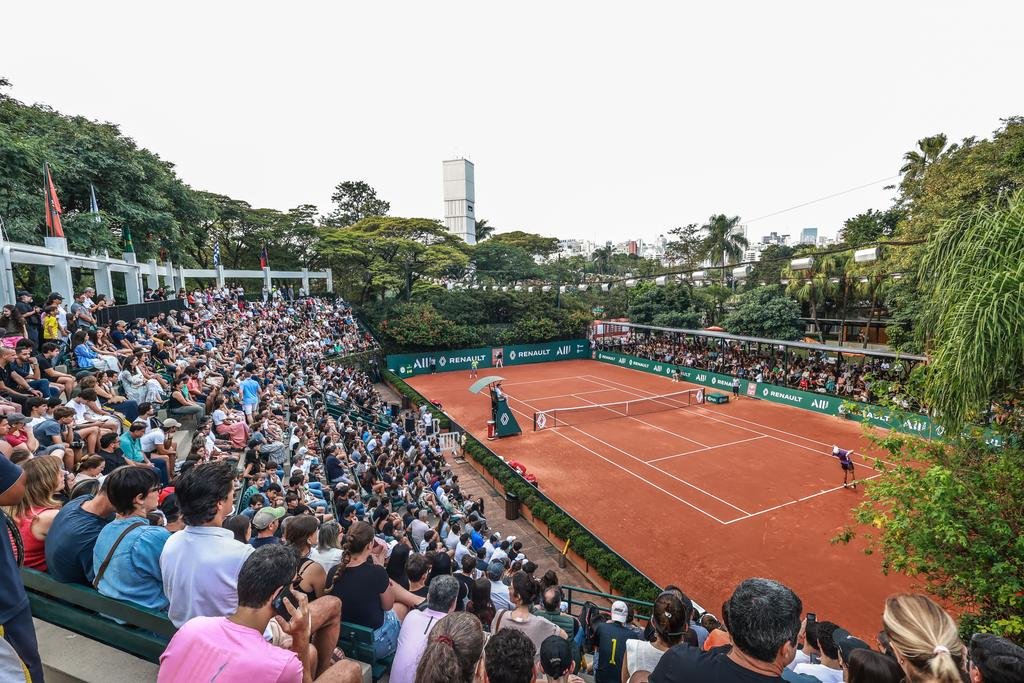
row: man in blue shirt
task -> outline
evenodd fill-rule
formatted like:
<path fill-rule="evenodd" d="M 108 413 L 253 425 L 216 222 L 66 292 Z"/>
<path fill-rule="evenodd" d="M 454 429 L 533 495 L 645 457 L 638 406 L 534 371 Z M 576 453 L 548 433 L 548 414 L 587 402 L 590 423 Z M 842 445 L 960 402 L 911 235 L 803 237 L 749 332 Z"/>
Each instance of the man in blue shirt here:
<path fill-rule="evenodd" d="M 159 506 L 160 481 L 154 469 L 140 467 L 124 467 L 116 470 L 104 480 L 107 494 L 117 512 L 115 520 L 106 525 L 97 538 L 93 551 L 93 566 L 97 576 L 94 582 L 100 594 L 116 599 L 126 600 L 153 610 L 166 610 L 169 602 L 164 592 L 159 559 L 164 546 L 171 534 L 165 527 L 149 525 L 147 514 Z"/>
<path fill-rule="evenodd" d="M 17 561 L 11 544 L 6 539 L 7 519 L 0 510 L 0 529 L 4 530 L 4 538 L 0 540 L 0 631 L 3 637 L 13 648 L 29 671 L 32 680 L 44 681 L 43 671 L 28 599 L 20 575 Z M 0 506 L 11 506 L 19 504 L 25 495 L 25 476 L 21 468 L 11 462 L 4 456 L 0 454 Z M 0 415 L 0 432 L 5 434 L 7 429 L 7 418 Z"/>
<path fill-rule="evenodd" d="M 621 671 L 627 640 L 642 638 L 641 634 L 626 625 L 629 619 L 629 608 L 623 601 L 614 601 L 611 607 L 609 620 L 598 624 L 594 631 L 594 641 L 597 652 L 595 678 L 595 683 L 618 683 L 622 677 Z"/>
<path fill-rule="evenodd" d="M 262 392 L 262 388 L 255 374 L 251 374 L 249 378 L 240 383 L 240 386 L 242 394 L 243 410 L 247 420 L 251 424 L 259 402 Z"/>
<path fill-rule="evenodd" d="M 45 546 L 48 573 L 60 582 L 91 585 L 94 577 L 93 552 L 97 537 L 105 526 L 114 518 L 115 510 L 107 495 L 108 477 L 96 496 L 81 496 L 66 503 L 57 514 L 48 533 Z"/>

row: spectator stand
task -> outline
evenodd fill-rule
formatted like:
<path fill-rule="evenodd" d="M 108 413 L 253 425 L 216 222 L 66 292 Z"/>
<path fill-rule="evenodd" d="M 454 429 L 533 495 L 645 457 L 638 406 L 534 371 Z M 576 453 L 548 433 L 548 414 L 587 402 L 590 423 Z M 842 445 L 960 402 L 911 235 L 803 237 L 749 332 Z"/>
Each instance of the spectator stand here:
<path fill-rule="evenodd" d="M 628 335 L 595 339 L 597 350 L 609 350 L 687 368 L 733 374 L 750 379 L 760 370 L 764 375 L 763 382 L 802 389 L 813 392 L 841 396 L 844 400 L 870 402 L 871 386 L 864 381 L 865 375 L 872 374 L 877 379 L 890 380 L 879 384 L 888 390 L 890 382 L 898 386 L 907 380 L 915 364 L 927 362 L 926 356 L 878 350 L 833 346 L 805 341 L 791 341 L 744 336 L 715 331 L 672 328 L 617 322 L 616 326 L 629 331 Z M 828 391 L 826 380 L 830 376 L 838 381 L 834 390 Z M 894 401 L 900 400 L 898 396 L 887 396 Z M 806 381 L 808 386 L 800 386 L 800 381 Z"/>

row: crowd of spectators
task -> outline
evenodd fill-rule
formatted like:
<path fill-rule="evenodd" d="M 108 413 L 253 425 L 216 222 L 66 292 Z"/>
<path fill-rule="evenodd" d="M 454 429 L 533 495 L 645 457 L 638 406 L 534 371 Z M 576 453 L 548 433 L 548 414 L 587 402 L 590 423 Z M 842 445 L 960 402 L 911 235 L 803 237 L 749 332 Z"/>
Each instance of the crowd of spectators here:
<path fill-rule="evenodd" d="M 904 410 L 927 412 L 918 400 L 908 394 L 905 387 L 913 366 L 908 362 L 886 358 L 866 357 L 838 359 L 834 351 L 795 350 L 788 355 L 769 344 L 754 346 L 740 342 L 728 342 L 723 345 L 719 339 L 661 335 L 637 335 L 631 333 L 627 336 L 599 338 L 596 343 L 598 349 L 623 353 L 669 364 L 705 370 L 749 380 L 839 396 L 847 400 L 872 403 L 883 401 Z"/>
<path fill-rule="evenodd" d="M 696 612 L 692 601 L 674 585 L 657 597 L 646 628 L 624 601 L 584 618 L 572 615 L 555 572 L 540 573 L 516 537 L 499 534 L 482 501 L 466 495 L 440 449 L 436 425 L 425 405 L 402 413 L 375 391 L 372 372 L 326 359 L 357 354 L 374 346 L 343 302 L 272 296 L 250 303 L 235 290 L 194 292 L 182 312 L 86 331 L 83 352 L 60 335 L 55 343 L 22 336 L 0 358 L 0 391 L 14 408 L 0 417 L 0 503 L 11 542 L 0 542 L 0 626 L 10 655 L 21 659 L 36 682 L 43 680 L 27 598 L 18 573 L 18 562 L 65 582 L 89 585 L 108 597 L 164 612 L 178 630 L 160 659 L 159 680 L 356 681 L 361 669 L 337 648 L 342 621 L 370 629 L 378 658 L 393 658 L 390 675 L 395 683 L 574 681 L 586 670 L 599 683 L 643 681 L 940 681 L 1012 681 L 1024 677 L 1024 651 L 1004 639 L 982 635 L 962 644 L 951 616 L 924 596 L 895 596 L 885 604 L 876 649 L 822 617 L 807 624 L 801 600 L 789 588 L 768 579 L 746 579 L 722 607 L 721 618 Z M 34 371 L 49 352 L 48 366 L 70 381 Z M 70 341 L 84 329 L 57 328 Z M 110 357 L 120 371 L 94 361 Z"/>

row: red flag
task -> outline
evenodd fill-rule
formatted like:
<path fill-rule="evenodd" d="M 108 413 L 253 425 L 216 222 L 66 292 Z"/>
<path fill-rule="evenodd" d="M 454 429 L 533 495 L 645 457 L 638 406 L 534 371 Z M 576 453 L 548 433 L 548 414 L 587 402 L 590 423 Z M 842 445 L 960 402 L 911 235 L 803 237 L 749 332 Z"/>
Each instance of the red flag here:
<path fill-rule="evenodd" d="M 61 220 L 62 209 L 60 205 L 48 166 L 49 165 L 45 165 L 46 181 L 45 193 L 46 205 L 46 220 L 47 236 L 64 238 Z"/>
<path fill-rule="evenodd" d="M 260 253 L 260 268 L 267 268 L 269 264 L 268 254 L 267 249 L 265 244 Z"/>

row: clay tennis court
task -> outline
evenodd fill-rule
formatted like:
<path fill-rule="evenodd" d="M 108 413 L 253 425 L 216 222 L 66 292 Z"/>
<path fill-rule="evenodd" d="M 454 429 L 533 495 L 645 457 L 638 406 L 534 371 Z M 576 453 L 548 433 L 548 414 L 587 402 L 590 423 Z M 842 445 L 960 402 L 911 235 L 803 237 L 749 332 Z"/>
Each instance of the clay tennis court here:
<path fill-rule="evenodd" d="M 569 426 L 549 426 L 556 413 L 547 412 L 549 427 L 533 431 L 534 412 L 624 401 L 699 389 L 694 385 L 592 360 L 576 360 L 484 370 L 480 373 L 504 376 L 503 386 L 524 434 L 486 442 L 500 456 L 523 463 L 539 479 L 541 490 L 660 585 L 676 583 L 706 609 L 720 615 L 720 606 L 741 579 L 755 575 L 778 579 L 793 588 L 818 619 L 834 621 L 869 640 L 878 632 L 884 597 L 912 588 L 907 576 L 883 576 L 879 557 L 864 555 L 862 544 L 833 545 L 828 541 L 851 520 L 850 511 L 862 498 L 862 489 L 843 489 L 839 461 L 830 455 L 833 443 L 853 450 L 858 480 L 876 478 L 873 452 L 858 423 L 745 397 L 723 405 L 687 403 L 685 395 L 661 402 L 684 406 L 651 412 L 650 402 L 635 406 L 637 415 L 624 417 L 613 411 L 586 411 L 589 415 L 565 413 Z M 465 371 L 419 376 L 406 380 L 482 441 L 491 410 L 488 396 L 468 393 L 472 381 Z"/>

